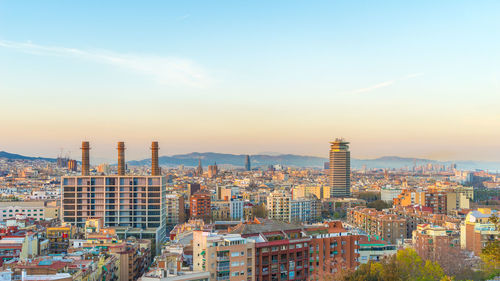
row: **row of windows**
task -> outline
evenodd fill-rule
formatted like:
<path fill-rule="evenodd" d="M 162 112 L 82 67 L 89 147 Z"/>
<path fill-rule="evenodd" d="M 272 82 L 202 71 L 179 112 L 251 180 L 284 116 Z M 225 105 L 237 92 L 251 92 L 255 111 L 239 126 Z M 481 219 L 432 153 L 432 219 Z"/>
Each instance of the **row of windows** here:
<path fill-rule="evenodd" d="M 15 210 L 16 214 L 18 212 L 31 212 L 32 210 L 32 209 L 28 209 L 28 210 L 23 209 L 19 210 L 17 209 Z M 40 211 L 38 212 L 43 212 L 43 209 L 38 209 L 40 210 L 34 209 L 33 209 L 33 213 L 34 212 Z M 8 209 L 9 213 L 13 212 L 13 211 L 11 208 L 9 211 Z M 3 210 L 3 213 L 6 213 L 7 211 L 8 210 Z"/>
<path fill-rule="evenodd" d="M 13 217 L 13 214 L 8 214 L 8 217 Z M 29 217 L 31 217 L 32 216 L 32 214 L 28 214 L 26 215 Z M 3 217 L 7 217 L 7 214 L 3 214 Z M 39 215 L 37 214 L 33 214 L 33 215 L 34 216 L 37 217 Z M 40 216 L 42 216 L 41 214 Z"/>

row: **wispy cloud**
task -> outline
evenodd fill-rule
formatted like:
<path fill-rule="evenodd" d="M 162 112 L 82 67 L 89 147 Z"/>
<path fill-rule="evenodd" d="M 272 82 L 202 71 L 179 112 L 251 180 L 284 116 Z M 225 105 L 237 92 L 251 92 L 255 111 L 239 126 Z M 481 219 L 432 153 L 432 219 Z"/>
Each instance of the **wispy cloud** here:
<path fill-rule="evenodd" d="M 364 88 L 357 89 L 351 92 L 352 94 L 356 94 L 361 93 L 368 92 L 381 88 L 389 86 L 395 83 L 397 81 L 393 80 L 389 80 L 391 81 L 386 81 Z"/>
<path fill-rule="evenodd" d="M 125 69 L 147 76 L 159 83 L 168 85 L 177 86 L 205 87 L 211 82 L 204 69 L 191 60 L 182 58 L 128 54 L 124 54 L 103 50 L 86 50 L 74 48 L 47 46 L 34 44 L 30 42 L 25 43 L 6 41 L 0 40 L 0 47 L 12 49 L 22 52 L 36 55 L 49 56 L 58 56 L 69 57 L 91 61 L 98 63 L 106 64 Z"/>
<path fill-rule="evenodd" d="M 191 16 L 190 14 L 186 14 L 182 16 L 177 19 L 177 20 L 182 21 L 186 20 L 187 19 Z"/>
<path fill-rule="evenodd" d="M 391 80 L 386 81 L 379 83 L 366 87 L 358 89 L 348 92 L 350 94 L 357 94 L 369 92 L 382 88 L 390 86 L 400 81 L 403 81 L 409 79 L 415 78 L 423 75 L 423 73 L 413 73 L 415 74 L 410 74 L 403 77 L 399 79 Z"/>

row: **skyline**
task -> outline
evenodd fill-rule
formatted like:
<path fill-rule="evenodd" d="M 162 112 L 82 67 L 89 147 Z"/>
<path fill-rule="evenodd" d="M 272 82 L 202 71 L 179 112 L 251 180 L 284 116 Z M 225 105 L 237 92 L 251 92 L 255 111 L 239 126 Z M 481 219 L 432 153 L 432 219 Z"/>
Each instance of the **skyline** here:
<path fill-rule="evenodd" d="M 79 159 L 81 140 L 90 140 L 94 159 L 116 159 L 116 141 L 126 141 L 128 161 L 148 158 L 150 140 L 159 140 L 160 155 L 210 151 L 223 153 L 254 154 L 267 151 L 327 157 L 329 142 L 338 137 L 345 137 L 350 143 L 352 158 L 371 158 L 392 155 L 454 161 L 462 160 L 495 161 L 500 160 L 500 65 L 497 11 L 500 3 L 491 0 L 469 3 L 453 1 L 408 3 L 389 1 L 382 5 L 376 3 L 302 2 L 208 3 L 157 3 L 141 4 L 92 1 L 62 5 L 54 0 L 41 3 L 0 2 L 0 84 L 2 132 L 0 150 L 31 156 L 56 157 L 62 147 L 70 151 L 72 158 Z"/>

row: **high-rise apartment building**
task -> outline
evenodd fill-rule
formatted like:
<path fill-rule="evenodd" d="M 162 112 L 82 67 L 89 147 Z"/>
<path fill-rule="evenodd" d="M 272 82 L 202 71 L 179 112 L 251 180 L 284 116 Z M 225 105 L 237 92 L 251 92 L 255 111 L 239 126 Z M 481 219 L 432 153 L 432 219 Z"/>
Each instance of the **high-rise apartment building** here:
<path fill-rule="evenodd" d="M 161 241 L 166 235 L 165 230 L 166 220 L 166 178 L 161 176 L 111 175 L 90 175 L 89 171 L 88 142 L 83 142 L 82 147 L 82 176 L 66 176 L 61 178 L 62 197 L 61 195 L 62 217 L 64 222 L 80 227 L 84 227 L 86 219 L 103 218 L 106 227 L 114 227 L 120 237 L 134 236 L 145 239 L 156 239 L 156 244 L 158 248 Z M 119 173 L 125 173 L 124 144 L 119 142 Z"/>
<path fill-rule="evenodd" d="M 348 143 L 342 139 L 337 139 L 331 143 L 329 158 L 329 173 L 328 177 L 331 190 L 331 197 L 350 197 L 350 153 Z"/>
<path fill-rule="evenodd" d="M 313 196 L 292 200 L 292 196 L 285 192 L 277 190 L 273 192 L 268 196 L 267 201 L 268 218 L 271 219 L 286 222 L 298 223 L 303 222 L 312 222 L 320 215 L 321 209 L 320 201 Z"/>
<path fill-rule="evenodd" d="M 290 206 L 291 196 L 284 192 L 278 191 L 274 191 L 268 196 L 267 201 L 268 218 L 273 220 L 284 221 L 288 222 L 290 219 Z"/>
<path fill-rule="evenodd" d="M 192 219 L 197 218 L 206 220 L 210 218 L 211 214 L 211 194 L 206 190 L 201 190 L 196 193 L 190 197 L 190 218 Z"/>
<path fill-rule="evenodd" d="M 166 224 L 169 225 L 175 225 L 186 222 L 185 221 L 185 216 L 184 197 L 180 194 L 167 194 L 165 198 L 166 198 Z"/>

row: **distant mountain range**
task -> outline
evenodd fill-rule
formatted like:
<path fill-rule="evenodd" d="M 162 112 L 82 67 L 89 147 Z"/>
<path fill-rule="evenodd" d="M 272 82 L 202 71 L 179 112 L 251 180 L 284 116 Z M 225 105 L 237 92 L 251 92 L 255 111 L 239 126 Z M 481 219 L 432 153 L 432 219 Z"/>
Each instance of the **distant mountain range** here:
<path fill-rule="evenodd" d="M 396 168 L 413 167 L 414 164 L 421 165 L 430 163 L 448 165 L 455 163 L 459 169 L 486 169 L 493 170 L 500 169 L 500 162 L 470 161 L 439 161 L 427 159 L 411 158 L 392 156 L 386 156 L 373 159 L 351 159 L 351 164 L 352 168 L 359 169 L 366 165 L 367 168 Z M 193 153 L 159 157 L 159 165 L 172 166 L 182 165 L 189 166 L 197 166 L 200 158 L 203 166 L 212 165 L 216 163 L 219 165 L 230 165 L 240 167 L 244 166 L 246 155 L 227 154 L 217 153 L 201 153 L 195 152 Z M 286 166 L 322 168 L 329 159 L 320 157 L 288 154 L 276 155 L 270 155 L 258 154 L 256 155 L 250 155 L 251 163 L 252 167 L 265 166 L 279 164 Z M 129 165 L 151 165 L 151 158 L 138 161 L 128 161 Z"/>
<path fill-rule="evenodd" d="M 471 170 L 477 169 L 500 170 L 500 162 L 474 161 L 439 161 L 427 159 L 399 157 L 395 156 L 386 156 L 373 159 L 351 159 L 351 166 L 355 169 L 361 169 L 364 165 L 368 168 L 396 168 L 413 167 L 414 164 L 423 165 L 430 163 L 448 165 L 455 163 L 458 169 Z M 215 162 L 219 165 L 229 165 L 237 167 L 243 167 L 245 162 L 246 155 L 229 154 L 208 152 L 204 153 L 193 152 L 193 153 L 175 155 L 171 156 L 163 156 L 159 157 L 159 165 L 172 167 L 180 165 L 191 167 L 197 166 L 200 158 L 203 166 L 213 165 Z M 320 157 L 289 154 L 275 155 L 256 154 L 250 156 L 252 167 L 259 167 L 278 164 L 285 166 L 322 168 L 324 164 L 329 159 Z M 56 158 L 31 157 L 0 151 L 0 158 L 24 160 L 42 160 L 56 162 Z M 142 166 L 151 164 L 151 158 L 140 160 L 128 161 L 128 165 Z"/>
<path fill-rule="evenodd" d="M 24 156 L 22 155 L 10 153 L 4 151 L 0 151 L 0 158 L 4 158 L 12 160 L 42 160 L 52 162 L 54 162 L 58 160 L 54 158 L 34 157 Z"/>

